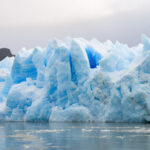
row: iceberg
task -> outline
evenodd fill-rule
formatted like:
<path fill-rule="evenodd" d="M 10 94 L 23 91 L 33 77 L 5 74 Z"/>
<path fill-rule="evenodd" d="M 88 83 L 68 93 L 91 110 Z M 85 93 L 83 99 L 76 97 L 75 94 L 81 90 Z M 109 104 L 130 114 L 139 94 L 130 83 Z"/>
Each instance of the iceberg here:
<path fill-rule="evenodd" d="M 23 49 L 19 51 L 15 58 L 6 58 L 0 62 L 0 121 L 32 121 L 36 122 L 41 121 L 47 121 L 51 122 L 55 121 L 96 122 L 150 122 L 150 39 L 143 34 L 141 43 L 134 47 L 128 47 L 128 45 L 119 43 L 118 40 L 115 44 L 110 41 L 102 43 L 95 39 L 88 41 L 82 38 L 67 38 L 63 41 L 56 39 L 50 40 L 48 45 L 44 48 L 38 47 L 29 50 Z"/>

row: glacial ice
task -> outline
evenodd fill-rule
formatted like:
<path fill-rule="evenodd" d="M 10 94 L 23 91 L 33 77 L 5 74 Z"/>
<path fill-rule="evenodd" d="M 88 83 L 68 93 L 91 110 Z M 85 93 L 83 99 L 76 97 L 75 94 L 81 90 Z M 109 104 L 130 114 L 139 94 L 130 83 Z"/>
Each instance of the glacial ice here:
<path fill-rule="evenodd" d="M 0 62 L 0 121 L 61 121 L 110 122 L 139 122 L 150 121 L 150 39 L 144 35 L 142 37 L 142 43 L 136 46 L 131 48 L 124 44 L 119 43 L 118 41 L 114 44 L 110 41 L 103 43 L 101 43 L 95 39 L 88 41 L 81 38 L 67 38 L 63 41 L 56 39 L 50 41 L 47 47 L 43 48 L 39 47 L 29 50 L 23 49 L 17 54 L 15 58 L 6 58 Z"/>

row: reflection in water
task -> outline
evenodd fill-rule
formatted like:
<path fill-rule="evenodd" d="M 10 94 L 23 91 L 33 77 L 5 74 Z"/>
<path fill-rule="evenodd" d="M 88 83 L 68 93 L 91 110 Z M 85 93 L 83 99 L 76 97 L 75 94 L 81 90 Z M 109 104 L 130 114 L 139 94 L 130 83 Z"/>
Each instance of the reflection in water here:
<path fill-rule="evenodd" d="M 140 149 L 149 150 L 150 148 L 150 124 L 135 124 L 113 123 L 115 124 L 107 123 L 108 124 L 100 123 L 30 123 L 16 122 L 18 123 L 12 122 L 8 122 L 6 123 L 0 123 L 0 150 L 27 150 L 25 149 L 34 150 L 49 150 L 58 149 L 63 150 L 67 149 L 72 150 L 95 150 L 100 149 L 105 150 L 121 150 L 119 149 L 125 150 L 129 149 L 136 150 L 142 150 Z"/>

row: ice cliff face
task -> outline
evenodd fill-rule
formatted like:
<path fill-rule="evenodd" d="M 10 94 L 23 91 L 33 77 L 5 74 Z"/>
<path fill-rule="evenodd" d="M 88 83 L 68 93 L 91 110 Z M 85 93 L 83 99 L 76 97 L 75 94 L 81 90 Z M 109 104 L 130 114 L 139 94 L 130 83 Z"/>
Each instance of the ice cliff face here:
<path fill-rule="evenodd" d="M 141 122 L 150 120 L 150 39 L 143 35 L 142 39 L 142 43 L 135 47 L 130 48 L 126 45 L 121 44 L 117 41 L 114 45 L 110 40 L 103 44 L 96 40 L 87 41 L 83 39 L 71 39 L 69 38 L 63 41 L 55 40 L 51 40 L 46 48 L 37 48 L 29 50 L 23 49 L 17 54 L 15 58 L 7 58 L 0 62 L 0 120 L 6 121 L 98 121 L 103 122 L 107 121 L 118 122 Z"/>

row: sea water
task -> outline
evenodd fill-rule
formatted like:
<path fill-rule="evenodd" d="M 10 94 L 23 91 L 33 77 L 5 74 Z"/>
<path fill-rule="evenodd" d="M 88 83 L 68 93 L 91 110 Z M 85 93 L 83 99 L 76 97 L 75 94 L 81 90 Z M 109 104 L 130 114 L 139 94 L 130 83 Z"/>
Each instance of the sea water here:
<path fill-rule="evenodd" d="M 140 124 L 118 123 L 34 123 L 30 122 L 26 123 L 22 122 L 4 122 L 0 124 L 0 150 L 56 150 L 54 149 L 61 150 L 118 150 L 142 150 L 140 149 L 146 150 L 150 150 L 150 124 Z"/>

